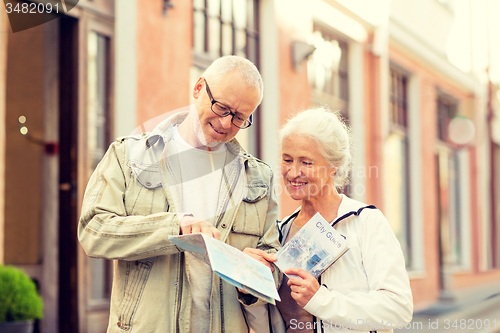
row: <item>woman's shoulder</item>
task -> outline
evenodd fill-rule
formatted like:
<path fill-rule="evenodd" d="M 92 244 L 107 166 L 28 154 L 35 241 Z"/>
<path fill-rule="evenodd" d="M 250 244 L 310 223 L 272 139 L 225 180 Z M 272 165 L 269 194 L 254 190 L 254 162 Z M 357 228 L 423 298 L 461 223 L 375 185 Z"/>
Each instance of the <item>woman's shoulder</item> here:
<path fill-rule="evenodd" d="M 290 215 L 286 216 L 281 220 L 279 220 L 277 221 L 278 227 L 280 230 L 286 225 L 293 221 L 296 218 L 300 211 L 300 207 L 299 207 Z"/>
<path fill-rule="evenodd" d="M 353 199 L 343 194 L 340 194 L 342 199 L 339 208 L 338 212 L 338 216 L 341 216 L 347 213 L 356 212 L 356 215 L 360 215 L 362 212 L 367 213 L 376 211 L 381 212 L 376 206 Z"/>
<path fill-rule="evenodd" d="M 359 223 L 364 224 L 368 222 L 372 223 L 383 222 L 387 221 L 383 214 L 376 206 L 369 204 L 350 198 L 343 194 L 341 194 L 342 198 L 342 202 L 339 208 L 338 216 L 341 217 L 347 215 L 353 215 L 359 217 L 356 219 Z"/>

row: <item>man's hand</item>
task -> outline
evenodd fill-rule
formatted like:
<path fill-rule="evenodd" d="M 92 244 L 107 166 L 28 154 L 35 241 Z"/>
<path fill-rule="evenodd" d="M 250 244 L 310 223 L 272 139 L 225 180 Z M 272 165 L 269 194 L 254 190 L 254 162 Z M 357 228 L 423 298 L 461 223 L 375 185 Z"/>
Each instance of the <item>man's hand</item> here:
<path fill-rule="evenodd" d="M 277 260 L 276 256 L 273 254 L 268 253 L 258 249 L 252 248 L 244 248 L 243 252 L 257 260 L 263 263 L 267 266 L 273 271 L 274 270 L 270 262 L 273 262 Z"/>
<path fill-rule="evenodd" d="M 319 290 L 320 286 L 317 280 L 310 274 L 306 271 L 298 268 L 290 268 L 284 272 L 288 275 L 295 275 L 299 277 L 293 277 L 289 279 L 287 284 L 290 286 L 292 298 L 302 307 L 306 305 L 318 290 Z"/>
<path fill-rule="evenodd" d="M 213 225 L 206 221 L 192 216 L 186 215 L 181 219 L 180 230 L 180 235 L 187 234 L 201 233 L 220 240 L 220 233 Z"/>

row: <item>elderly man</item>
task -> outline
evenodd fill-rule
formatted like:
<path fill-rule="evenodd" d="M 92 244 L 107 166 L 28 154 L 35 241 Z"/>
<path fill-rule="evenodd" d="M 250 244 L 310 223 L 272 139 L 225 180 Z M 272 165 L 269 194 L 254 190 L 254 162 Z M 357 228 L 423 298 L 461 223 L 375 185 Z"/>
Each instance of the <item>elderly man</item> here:
<path fill-rule="evenodd" d="M 269 166 L 245 152 L 234 138 L 238 131 L 252 125 L 252 113 L 262 101 L 263 85 L 259 72 L 251 62 L 241 57 L 227 56 L 216 60 L 197 81 L 193 90 L 194 104 L 188 112 L 177 113 L 160 123 L 151 133 L 122 138 L 113 143 L 91 177 L 85 194 L 79 226 L 79 241 L 88 255 L 97 258 L 116 259 L 115 265 L 108 332 L 248 332 L 243 305 L 259 305 L 262 301 L 241 292 L 215 275 L 207 265 L 188 253 L 181 250 L 168 240 L 169 235 L 204 233 L 238 248 L 262 262 L 274 261 L 273 253 L 280 247 L 275 223 L 277 216 L 277 204 L 273 188 L 273 173 Z M 273 273 L 278 286 L 279 274 L 276 268 Z"/>

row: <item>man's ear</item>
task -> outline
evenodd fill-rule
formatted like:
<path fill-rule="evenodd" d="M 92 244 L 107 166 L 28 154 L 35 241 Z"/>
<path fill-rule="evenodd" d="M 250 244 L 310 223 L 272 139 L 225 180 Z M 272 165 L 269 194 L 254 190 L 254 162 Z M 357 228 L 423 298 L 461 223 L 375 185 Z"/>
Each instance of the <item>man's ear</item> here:
<path fill-rule="evenodd" d="M 202 91 L 204 85 L 204 81 L 202 77 L 200 77 L 197 81 L 193 89 L 193 96 L 196 100 L 199 97 Z"/>

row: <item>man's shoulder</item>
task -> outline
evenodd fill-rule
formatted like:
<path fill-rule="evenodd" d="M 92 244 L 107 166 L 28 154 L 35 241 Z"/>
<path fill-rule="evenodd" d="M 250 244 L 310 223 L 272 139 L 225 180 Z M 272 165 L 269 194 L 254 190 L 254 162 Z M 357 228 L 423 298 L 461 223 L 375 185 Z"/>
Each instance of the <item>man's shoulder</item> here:
<path fill-rule="evenodd" d="M 149 135 L 149 133 L 141 133 L 139 134 L 123 136 L 119 137 L 115 139 L 114 143 L 118 144 L 122 144 L 129 141 L 136 141 L 145 140 Z"/>
<path fill-rule="evenodd" d="M 245 151 L 243 155 L 246 160 L 249 167 L 259 168 L 262 172 L 271 173 L 272 175 L 273 171 L 270 165 L 258 158 L 246 152 Z"/>
<path fill-rule="evenodd" d="M 109 146 L 108 151 L 113 153 L 117 155 L 121 159 L 119 160 L 125 159 L 124 160 L 128 159 L 131 152 L 141 150 L 140 147 L 146 147 L 146 141 L 149 133 L 141 133 L 141 134 L 122 136 L 115 139 Z"/>
<path fill-rule="evenodd" d="M 138 144 L 145 145 L 150 133 L 142 133 L 138 134 L 130 135 L 125 136 L 117 137 L 111 145 L 118 149 L 123 149 L 127 148 L 127 150 L 130 150 L 130 148 Z"/>
<path fill-rule="evenodd" d="M 263 172 L 272 174 L 273 172 L 271 166 L 265 162 L 261 160 L 245 150 L 236 139 L 232 139 L 232 140 L 226 143 L 228 150 L 237 155 L 243 157 L 246 166 L 248 170 L 257 169 L 262 173 Z"/>

